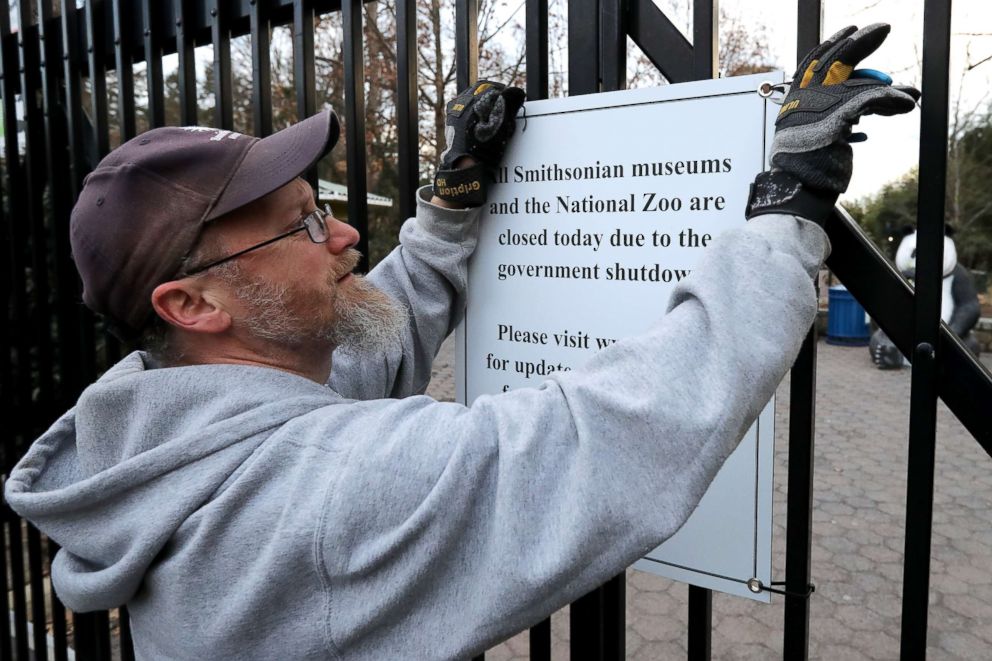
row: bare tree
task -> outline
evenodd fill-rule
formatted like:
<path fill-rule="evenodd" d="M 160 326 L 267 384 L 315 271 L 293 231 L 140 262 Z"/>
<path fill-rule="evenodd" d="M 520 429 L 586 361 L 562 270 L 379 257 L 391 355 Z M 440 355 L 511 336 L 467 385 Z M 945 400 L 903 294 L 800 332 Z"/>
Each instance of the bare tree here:
<path fill-rule="evenodd" d="M 454 20 L 454 0 L 418 0 L 419 105 L 422 123 L 421 130 L 421 154 L 429 162 L 435 162 L 446 147 L 444 133 L 445 110 L 446 102 L 458 92 L 455 88 L 456 76 Z M 524 5 L 520 0 L 511 8 L 505 0 L 481 0 L 479 10 L 478 44 L 479 48 L 479 76 L 508 84 L 523 85 L 524 42 L 523 27 L 520 18 Z"/>

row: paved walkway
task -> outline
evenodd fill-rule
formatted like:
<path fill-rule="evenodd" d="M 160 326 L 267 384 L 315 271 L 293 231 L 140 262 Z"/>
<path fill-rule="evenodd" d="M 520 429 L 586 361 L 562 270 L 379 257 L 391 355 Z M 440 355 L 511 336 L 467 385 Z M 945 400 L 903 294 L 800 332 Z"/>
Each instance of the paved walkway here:
<path fill-rule="evenodd" d="M 818 348 L 812 570 L 816 591 L 811 598 L 810 658 L 830 660 L 898 658 L 903 553 L 910 370 L 882 371 L 873 368 L 866 348 L 840 348 L 821 342 Z M 992 659 L 992 460 L 941 403 L 938 415 L 928 659 Z M 643 572 L 627 570 L 627 657 L 649 661 L 686 658 L 687 586 Z M 774 597 L 770 605 L 714 593 L 713 659 L 781 659 L 784 597 Z M 788 415 L 788 378 L 779 389 L 777 404 L 773 576 L 784 579 Z M 453 347 L 449 340 L 435 364 L 435 377 L 428 392 L 437 399 L 453 400 Z M 568 659 L 568 620 L 566 610 L 552 616 L 553 659 Z M 486 659 L 528 659 L 526 632 L 487 652 Z"/>

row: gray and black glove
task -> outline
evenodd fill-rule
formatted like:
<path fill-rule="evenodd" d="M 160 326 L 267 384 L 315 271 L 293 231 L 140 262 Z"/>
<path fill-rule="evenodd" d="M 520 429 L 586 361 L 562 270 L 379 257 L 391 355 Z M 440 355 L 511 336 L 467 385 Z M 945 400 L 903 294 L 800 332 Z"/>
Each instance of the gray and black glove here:
<path fill-rule="evenodd" d="M 821 223 L 828 217 L 840 193 L 846 190 L 851 178 L 853 155 L 850 142 L 866 139 L 863 134 L 852 135 L 852 127 L 866 114 L 894 115 L 912 111 L 921 93 L 912 87 L 893 85 L 886 75 L 869 70 L 855 70 L 855 66 L 879 47 L 890 31 L 890 25 L 879 23 L 860 29 L 850 26 L 838 32 L 807 54 L 797 69 L 776 121 L 776 130 L 771 149 L 771 170 L 759 174 L 752 185 L 746 213 L 747 218 L 769 213 L 790 213 Z"/>
<path fill-rule="evenodd" d="M 525 99 L 525 93 L 522 89 L 488 81 L 479 81 L 461 92 L 446 105 L 445 136 L 448 147 L 441 155 L 440 163 L 434 179 L 433 192 L 438 198 L 470 206 L 479 206 L 485 203 L 490 174 L 489 170 L 500 163 L 507 144 L 515 129 L 515 117 Z M 455 169 L 455 163 L 463 156 L 472 156 L 478 163 L 465 168 Z"/>

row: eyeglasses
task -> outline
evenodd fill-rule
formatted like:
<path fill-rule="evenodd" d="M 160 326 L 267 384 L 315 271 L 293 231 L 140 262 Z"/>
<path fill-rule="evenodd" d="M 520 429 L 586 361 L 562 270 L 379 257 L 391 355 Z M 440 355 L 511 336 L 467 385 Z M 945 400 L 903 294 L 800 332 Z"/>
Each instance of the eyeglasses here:
<path fill-rule="evenodd" d="M 220 259 L 186 272 L 183 277 L 195 275 L 221 264 L 230 261 L 247 253 L 261 248 L 302 231 L 306 231 L 310 240 L 314 243 L 319 244 L 327 242 L 329 238 L 329 234 L 324 217 L 333 215 L 330 206 L 325 204 L 324 211 L 315 210 L 303 216 L 300 220 L 300 226 L 252 246 Z"/>

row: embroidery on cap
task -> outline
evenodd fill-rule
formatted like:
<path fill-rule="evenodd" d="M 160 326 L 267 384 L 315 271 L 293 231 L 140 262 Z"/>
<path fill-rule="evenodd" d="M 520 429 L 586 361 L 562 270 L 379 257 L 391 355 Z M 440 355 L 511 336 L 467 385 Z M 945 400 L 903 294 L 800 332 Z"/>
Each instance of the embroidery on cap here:
<path fill-rule="evenodd" d="M 242 134 L 227 130 L 221 130 L 208 127 L 192 126 L 188 126 L 186 127 L 181 127 L 184 131 L 197 133 L 206 132 L 213 132 L 216 134 L 209 139 L 212 141 L 222 141 L 225 137 L 228 139 L 235 140 L 243 136 Z"/>

